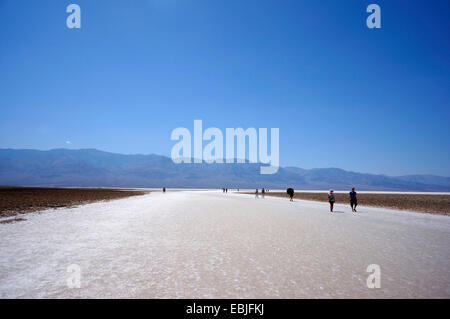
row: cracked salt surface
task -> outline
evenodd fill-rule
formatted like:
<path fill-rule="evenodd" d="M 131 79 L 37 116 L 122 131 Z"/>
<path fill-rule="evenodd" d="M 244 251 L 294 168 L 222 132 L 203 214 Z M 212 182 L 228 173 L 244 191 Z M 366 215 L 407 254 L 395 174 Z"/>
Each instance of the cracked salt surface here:
<path fill-rule="evenodd" d="M 336 205 L 335 210 L 342 213 L 330 214 L 326 203 L 303 201 L 290 202 L 280 198 L 255 199 L 254 196 L 211 191 L 195 192 L 158 193 L 106 202 L 90 204 L 75 208 L 54 210 L 26 215 L 26 221 L 0 225 L 0 298 L 261 298 L 399 298 L 450 297 L 450 217 L 361 207 L 358 214 L 352 214 L 346 205 Z M 370 263 L 381 266 L 381 289 L 370 289 L 366 287 L 367 267 Z M 69 289 L 67 285 L 67 267 L 72 264 L 81 266 L 81 289 Z"/>

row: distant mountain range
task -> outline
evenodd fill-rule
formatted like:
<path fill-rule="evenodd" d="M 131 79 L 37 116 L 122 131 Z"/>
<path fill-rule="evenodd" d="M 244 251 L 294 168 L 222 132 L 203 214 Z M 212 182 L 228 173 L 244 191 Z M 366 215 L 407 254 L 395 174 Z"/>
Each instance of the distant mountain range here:
<path fill-rule="evenodd" d="M 170 158 L 157 155 L 127 155 L 111 153 L 92 149 L 71 150 L 65 149 L 56 149 L 47 151 L 29 150 L 0 149 L 0 185 L 75 187 L 156 187 L 189 188 L 259 188 L 284 189 L 288 187 L 299 189 L 326 189 L 347 190 L 353 186 L 360 190 L 419 191 L 450 191 L 450 178 L 431 175 L 413 175 L 393 177 L 382 175 L 367 174 L 351 172 L 336 168 L 311 169 L 307 170 L 295 167 L 282 167 L 275 175 L 259 175 L 260 164 L 174 164 Z"/>

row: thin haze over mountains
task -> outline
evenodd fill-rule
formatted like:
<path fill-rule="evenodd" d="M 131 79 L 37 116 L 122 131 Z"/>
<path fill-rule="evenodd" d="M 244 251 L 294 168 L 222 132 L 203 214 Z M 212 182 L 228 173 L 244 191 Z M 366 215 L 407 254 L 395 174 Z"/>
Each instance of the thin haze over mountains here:
<path fill-rule="evenodd" d="M 327 189 L 346 190 L 354 186 L 359 190 L 412 191 L 450 191 L 450 177 L 445 177 L 430 175 L 411 175 L 394 177 L 383 175 L 366 174 L 347 171 L 337 168 L 328 168 L 304 169 L 296 167 L 280 167 L 278 173 L 271 175 L 261 175 L 259 169 L 261 164 L 174 164 L 169 157 L 157 155 L 128 155 L 112 153 L 91 149 L 70 150 L 66 149 L 55 149 L 47 151 L 32 150 L 0 149 L 0 185 L 79 187 L 165 187 L 188 188 L 261 188 L 284 189 L 288 187 L 299 189 Z"/>

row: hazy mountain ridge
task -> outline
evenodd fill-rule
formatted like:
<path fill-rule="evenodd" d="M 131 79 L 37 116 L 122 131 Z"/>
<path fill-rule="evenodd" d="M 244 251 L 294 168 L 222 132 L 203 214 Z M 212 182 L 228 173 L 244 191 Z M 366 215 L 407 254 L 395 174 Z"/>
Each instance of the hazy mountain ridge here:
<path fill-rule="evenodd" d="M 351 172 L 336 168 L 312 169 L 305 169 L 294 167 L 280 168 L 276 175 L 259 175 L 260 164 L 174 164 L 170 158 L 158 155 L 128 155 L 105 152 L 94 149 L 83 149 L 79 150 L 57 149 L 48 151 L 28 150 L 0 149 L 0 185 L 45 186 L 116 187 L 175 187 L 198 188 L 251 188 L 262 187 L 283 189 L 289 187 L 300 189 L 348 189 L 353 186 L 361 190 L 435 191 L 450 191 L 450 178 L 431 175 L 411 175 L 395 177 Z"/>

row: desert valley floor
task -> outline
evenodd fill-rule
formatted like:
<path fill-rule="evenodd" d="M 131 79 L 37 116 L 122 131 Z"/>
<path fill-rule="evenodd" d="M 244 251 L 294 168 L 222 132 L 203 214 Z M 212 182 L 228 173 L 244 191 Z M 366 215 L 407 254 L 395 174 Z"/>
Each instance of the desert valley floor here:
<path fill-rule="evenodd" d="M 205 191 L 181 191 L 168 193 L 154 192 L 144 195 L 74 207 L 27 214 L 25 221 L 0 225 L 0 298 L 9 298 L 275 298 L 450 298 L 450 217 L 377 208 L 359 207 L 359 213 L 353 214 L 347 205 L 336 204 L 335 214 L 330 214 L 327 203 L 297 200 L 293 202 L 283 198 L 256 199 L 251 195 Z M 368 289 L 366 282 L 368 276 L 367 267 L 372 264 L 380 265 L 381 272 L 381 289 Z M 79 265 L 81 287 L 70 289 L 67 284 L 70 265 Z"/>

